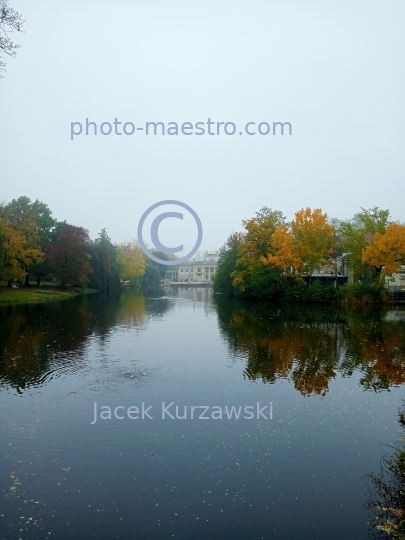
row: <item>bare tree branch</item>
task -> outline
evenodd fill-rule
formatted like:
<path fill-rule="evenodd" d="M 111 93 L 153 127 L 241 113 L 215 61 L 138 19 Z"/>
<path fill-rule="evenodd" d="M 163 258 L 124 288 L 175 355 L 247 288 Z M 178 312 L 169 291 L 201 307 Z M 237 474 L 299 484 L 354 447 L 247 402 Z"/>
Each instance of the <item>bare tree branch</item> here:
<path fill-rule="evenodd" d="M 25 21 L 21 17 L 21 15 L 8 5 L 8 0 L 0 0 L 0 72 L 5 70 L 5 62 L 2 62 L 1 55 L 5 54 L 12 57 L 16 57 L 16 49 L 20 47 L 20 46 L 12 42 L 9 36 L 10 33 L 17 32 L 23 32 L 22 27 Z M 0 77 L 2 77 L 1 72 Z"/>

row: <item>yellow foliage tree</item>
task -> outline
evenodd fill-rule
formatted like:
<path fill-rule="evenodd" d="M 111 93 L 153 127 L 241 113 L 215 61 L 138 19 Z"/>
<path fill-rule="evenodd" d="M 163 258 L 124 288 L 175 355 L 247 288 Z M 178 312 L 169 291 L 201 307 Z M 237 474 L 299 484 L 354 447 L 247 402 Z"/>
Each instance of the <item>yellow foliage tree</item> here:
<path fill-rule="evenodd" d="M 363 262 L 373 265 L 376 268 L 377 274 L 391 275 L 401 267 L 401 261 L 405 259 L 405 226 L 394 223 L 390 223 L 383 234 L 378 232 L 374 234 L 372 242 L 363 250 L 362 257 Z"/>
<path fill-rule="evenodd" d="M 27 267 L 36 262 L 41 262 L 43 258 L 43 253 L 38 249 L 32 246 L 29 238 L 14 228 L 8 220 L 0 219 L 0 227 L 2 231 L 2 247 L 3 257 L 1 274 L 2 279 L 7 280 L 10 287 L 12 279 L 21 279 L 25 277 Z"/>
<path fill-rule="evenodd" d="M 307 273 L 310 277 L 314 271 L 325 267 L 332 263 L 332 254 L 335 248 L 335 227 L 328 222 L 328 216 L 319 209 L 305 208 L 295 213 L 295 218 L 290 225 L 283 224 L 272 234 L 271 243 L 273 251 L 261 258 L 265 265 L 273 265 L 281 269 L 288 274 Z"/>
<path fill-rule="evenodd" d="M 118 260 L 121 266 L 121 276 L 124 281 L 126 280 L 133 281 L 136 277 L 141 276 L 145 273 L 145 256 L 137 240 L 134 239 L 128 242 L 120 244 L 117 249 L 118 253 Z"/>
<path fill-rule="evenodd" d="M 295 213 L 295 218 L 291 223 L 291 231 L 306 273 L 310 275 L 316 270 L 319 270 L 332 262 L 332 255 L 336 246 L 335 235 L 334 236 L 335 228 L 332 224 L 328 223 L 328 216 L 319 209 L 312 210 L 308 207 Z"/>

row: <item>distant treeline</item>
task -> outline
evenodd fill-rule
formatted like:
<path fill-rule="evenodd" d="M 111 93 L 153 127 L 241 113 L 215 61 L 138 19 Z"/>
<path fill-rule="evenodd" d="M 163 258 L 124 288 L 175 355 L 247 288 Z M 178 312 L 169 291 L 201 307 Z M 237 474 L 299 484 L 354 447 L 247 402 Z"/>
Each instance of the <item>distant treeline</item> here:
<path fill-rule="evenodd" d="M 116 290 L 124 283 L 134 286 L 143 286 L 150 287 L 157 286 L 164 275 L 166 267 L 155 263 L 145 256 L 135 239 L 118 245 L 113 245 L 105 229 L 101 230 L 96 240 L 91 240 L 88 232 L 85 228 L 56 220 L 46 204 L 37 200 L 33 202 L 27 197 L 23 196 L 0 205 L 0 280 L 6 281 L 10 288 L 16 279 L 28 286 L 33 279 L 39 287 L 42 281 L 55 281 L 62 287 L 75 286 L 92 288 L 102 290 Z M 167 255 L 159 252 L 158 257 L 167 260 Z"/>
<path fill-rule="evenodd" d="M 302 302 L 313 301 L 324 302 L 339 298 L 343 300 L 367 299 L 371 301 L 382 300 L 384 296 L 385 277 L 394 274 L 405 262 L 405 225 L 391 220 L 389 211 L 377 207 L 367 210 L 363 209 L 350 220 L 331 219 L 320 209 L 306 208 L 296 212 L 292 222 L 287 222 L 282 212 L 263 207 L 254 218 L 243 221 L 244 231 L 231 233 L 220 252 L 220 257 L 214 284 L 216 292 L 232 296 L 243 296 Z M 344 255 L 351 274 L 351 283 L 337 289 L 337 257 Z M 322 278 L 315 276 L 320 273 L 324 274 Z M 327 274 L 331 275 L 330 279 L 324 279 Z"/>

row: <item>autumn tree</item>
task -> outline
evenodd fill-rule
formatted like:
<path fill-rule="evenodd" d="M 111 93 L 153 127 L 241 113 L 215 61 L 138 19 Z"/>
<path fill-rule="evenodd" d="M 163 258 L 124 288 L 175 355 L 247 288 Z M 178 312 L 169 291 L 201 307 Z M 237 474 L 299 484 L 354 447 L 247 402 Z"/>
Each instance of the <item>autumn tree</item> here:
<path fill-rule="evenodd" d="M 9 34 L 15 32 L 23 32 L 22 27 L 25 21 L 22 20 L 21 15 L 8 5 L 8 0 L 0 0 L 0 76 L 2 78 L 1 72 L 5 70 L 5 64 L 1 57 L 4 54 L 12 57 L 16 57 L 16 51 L 20 46 L 16 44 L 10 39 Z"/>
<path fill-rule="evenodd" d="M 145 256 L 137 240 L 133 238 L 133 240 L 121 244 L 117 246 L 117 257 L 118 261 L 121 266 L 121 276 L 124 281 L 128 280 L 133 283 L 139 281 L 139 278 L 145 273 Z"/>
<path fill-rule="evenodd" d="M 319 270 L 326 266 L 332 262 L 331 256 L 335 247 L 334 226 L 328 223 L 328 216 L 319 209 L 312 210 L 308 207 L 295 213 L 295 218 L 291 223 L 291 231 L 295 242 L 298 248 L 299 255 L 303 262 L 303 266 L 310 277 L 315 270 Z"/>
<path fill-rule="evenodd" d="M 271 243 L 273 252 L 261 257 L 262 262 L 267 266 L 274 266 L 280 269 L 285 276 L 291 277 L 297 274 L 301 270 L 303 269 L 303 262 L 299 253 L 297 244 L 294 240 L 290 227 L 287 224 L 283 224 L 277 228 L 272 237 Z"/>
<path fill-rule="evenodd" d="M 308 207 L 295 213 L 295 218 L 289 225 L 283 224 L 275 231 L 271 238 L 271 251 L 262 257 L 263 264 L 279 267 L 285 274 L 308 274 L 310 278 L 315 270 L 319 270 L 332 264 L 332 257 L 335 247 L 335 227 L 328 222 L 328 216 L 319 209 L 312 210 Z"/>
<path fill-rule="evenodd" d="M 52 213 L 46 204 L 37 200 L 33 202 L 27 196 L 21 196 L 0 208 L 0 216 L 7 220 L 17 232 L 23 236 L 26 246 L 43 254 L 47 250 L 56 221 L 52 217 Z M 43 261 L 43 256 L 37 259 L 31 258 L 28 266 L 21 261 L 22 267 L 25 271 L 24 277 L 25 281 L 25 286 L 29 286 L 30 273 L 35 273 L 37 278 L 37 284 L 39 285 L 41 276 L 44 274 Z"/>
<path fill-rule="evenodd" d="M 389 222 L 390 215 L 388 210 L 384 210 L 377 207 L 366 210 L 362 208 L 361 212 L 355 215 L 353 219 L 341 222 L 339 229 L 343 250 L 348 253 L 349 262 L 353 275 L 355 281 L 360 280 L 371 281 L 375 278 L 376 272 L 376 267 L 363 259 L 363 253 L 372 241 L 375 233 L 384 234 Z"/>
<path fill-rule="evenodd" d="M 263 267 L 262 257 L 272 252 L 272 246 L 271 239 L 276 229 L 285 222 L 285 218 L 281 212 L 272 210 L 264 206 L 260 212 L 256 212 L 256 217 L 248 220 L 242 221 L 245 229 L 243 242 L 239 246 L 239 254 L 236 265 L 236 270 L 232 273 L 233 281 L 233 285 L 238 287 L 242 291 L 249 288 L 251 284 L 251 278 L 258 268 L 260 273 Z"/>
<path fill-rule="evenodd" d="M 370 265 L 374 266 L 377 276 L 386 275 L 391 275 L 400 269 L 401 265 L 405 259 L 405 226 L 394 223 L 390 223 L 383 233 L 377 232 L 373 235 L 373 239 L 362 252 L 362 261 Z"/>
<path fill-rule="evenodd" d="M 12 280 L 25 278 L 27 268 L 36 261 L 41 261 L 43 255 L 40 250 L 32 246 L 29 240 L 20 232 L 14 228 L 12 223 L 4 218 L 0 218 L 1 244 L 1 249 L 2 263 L 0 269 L 2 279 L 8 282 L 10 288 L 12 284 Z"/>
<path fill-rule="evenodd" d="M 90 264 L 90 238 L 86 229 L 65 223 L 63 223 L 53 245 L 51 244 L 46 254 L 46 259 L 50 269 L 63 287 L 73 285 L 86 286 L 88 276 L 92 271 Z"/>

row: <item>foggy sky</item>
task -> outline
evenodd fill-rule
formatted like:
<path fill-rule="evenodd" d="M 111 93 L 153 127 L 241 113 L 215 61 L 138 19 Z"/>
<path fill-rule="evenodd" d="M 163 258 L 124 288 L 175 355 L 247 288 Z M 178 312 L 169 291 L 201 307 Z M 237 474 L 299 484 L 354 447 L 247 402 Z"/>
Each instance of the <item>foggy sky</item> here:
<path fill-rule="evenodd" d="M 88 228 L 93 238 L 104 226 L 115 243 L 136 237 L 137 224 L 144 211 L 159 200 L 176 199 L 189 205 L 198 213 L 204 228 L 203 249 L 219 248 L 232 230 L 241 230 L 241 220 L 251 217 L 264 205 L 283 211 L 289 220 L 301 207 L 323 208 L 331 217 L 350 218 L 363 207 L 389 208 L 393 218 L 405 220 L 404 189 L 404 127 L 405 5 L 403 1 L 223 1 L 95 1 L 59 0 L 55 2 L 11 0 L 10 5 L 26 18 L 23 34 L 14 34 L 13 40 L 21 45 L 15 59 L 7 59 L 5 78 L 0 80 L 1 113 L 0 134 L 0 198 L 8 201 L 23 194 L 47 203 L 57 219 Z M 162 122 L 234 122 L 238 128 L 236 135 L 147 136 L 137 131 L 134 136 L 80 136 L 70 140 L 70 122 L 85 122 L 86 118 L 99 124 L 117 119 L 143 126 L 147 121 Z M 248 122 L 291 122 L 292 136 L 239 135 L 240 128 Z M 191 242 L 195 228 L 186 221 L 163 226 L 161 239 L 172 245 Z"/>

